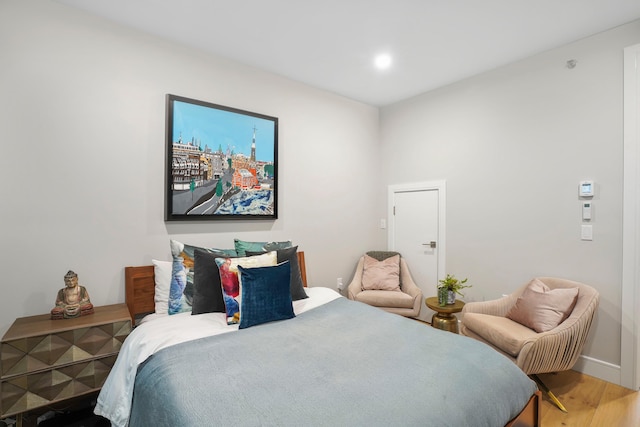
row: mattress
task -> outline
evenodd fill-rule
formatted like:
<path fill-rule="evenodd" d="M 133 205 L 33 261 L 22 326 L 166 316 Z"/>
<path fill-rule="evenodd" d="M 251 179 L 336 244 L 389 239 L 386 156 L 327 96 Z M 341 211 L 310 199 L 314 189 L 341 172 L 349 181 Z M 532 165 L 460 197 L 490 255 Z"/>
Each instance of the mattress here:
<path fill-rule="evenodd" d="M 238 331 L 236 326 L 226 325 L 223 314 L 169 316 L 144 323 L 129 336 L 98 399 L 96 411 L 117 426 L 199 425 L 459 425 L 492 426 L 504 425 L 519 413 L 538 387 L 510 361 L 487 346 L 469 338 L 432 328 L 425 324 L 346 299 L 328 288 L 308 288 L 309 299 L 295 302 L 296 318 L 261 325 Z"/>

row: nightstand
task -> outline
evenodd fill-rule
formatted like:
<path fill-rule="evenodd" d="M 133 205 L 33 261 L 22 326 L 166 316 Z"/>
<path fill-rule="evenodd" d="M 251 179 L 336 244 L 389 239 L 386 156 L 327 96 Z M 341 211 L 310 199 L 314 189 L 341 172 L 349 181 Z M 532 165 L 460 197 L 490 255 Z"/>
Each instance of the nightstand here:
<path fill-rule="evenodd" d="M 464 302 L 460 300 L 456 299 L 455 303 L 450 305 L 440 306 L 438 302 L 438 297 L 430 297 L 425 300 L 427 307 L 436 312 L 433 316 L 431 325 L 435 328 L 452 332 L 457 334 L 459 332 L 458 325 L 458 320 L 454 313 L 460 312 L 464 306 Z"/>
<path fill-rule="evenodd" d="M 101 388 L 115 361 L 123 342 L 131 330 L 131 318 L 125 303 L 96 307 L 93 314 L 71 319 L 51 320 L 50 314 L 19 318 L 13 323 L 0 342 L 0 418 L 27 412 L 33 409 L 94 392 Z"/>

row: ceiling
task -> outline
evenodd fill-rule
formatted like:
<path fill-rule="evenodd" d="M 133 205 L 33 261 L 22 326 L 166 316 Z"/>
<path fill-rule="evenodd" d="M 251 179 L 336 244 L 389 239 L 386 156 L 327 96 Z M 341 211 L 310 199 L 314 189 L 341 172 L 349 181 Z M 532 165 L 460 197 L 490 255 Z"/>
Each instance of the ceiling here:
<path fill-rule="evenodd" d="M 632 21 L 640 18 L 640 0 L 324 0 L 320 1 L 282 0 L 55 0 L 131 27 L 363 102 L 376 106 L 384 106 Z M 387 52 L 392 58 L 391 66 L 384 70 L 374 68 L 374 56 Z"/>

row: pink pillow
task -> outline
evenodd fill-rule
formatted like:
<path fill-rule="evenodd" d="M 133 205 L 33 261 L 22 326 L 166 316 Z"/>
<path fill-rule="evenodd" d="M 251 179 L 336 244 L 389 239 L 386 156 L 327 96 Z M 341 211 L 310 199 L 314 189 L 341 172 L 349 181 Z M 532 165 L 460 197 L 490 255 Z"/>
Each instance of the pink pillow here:
<path fill-rule="evenodd" d="M 576 303 L 579 289 L 577 288 L 557 288 L 552 290 L 538 279 L 533 279 L 528 286 L 517 300 L 516 304 L 510 309 L 506 316 L 508 318 L 532 329 L 539 333 L 548 331 L 554 328 L 564 321 L 571 313 Z"/>
<path fill-rule="evenodd" d="M 378 290 L 401 291 L 400 286 L 399 270 L 400 260 L 400 255 L 396 255 L 388 258 L 382 261 L 379 261 L 365 254 L 364 257 L 364 266 L 362 280 L 362 290 Z"/>

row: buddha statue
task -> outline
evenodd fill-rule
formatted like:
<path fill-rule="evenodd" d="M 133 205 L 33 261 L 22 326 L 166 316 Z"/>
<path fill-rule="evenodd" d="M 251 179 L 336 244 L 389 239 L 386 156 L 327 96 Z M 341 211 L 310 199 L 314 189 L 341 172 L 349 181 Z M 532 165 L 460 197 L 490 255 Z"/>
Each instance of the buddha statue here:
<path fill-rule="evenodd" d="M 64 277 L 65 288 L 59 290 L 56 299 L 55 306 L 51 311 L 51 319 L 72 318 L 92 314 L 94 311 L 89 295 L 85 287 L 78 284 L 78 277 L 76 273 L 70 270 Z"/>

